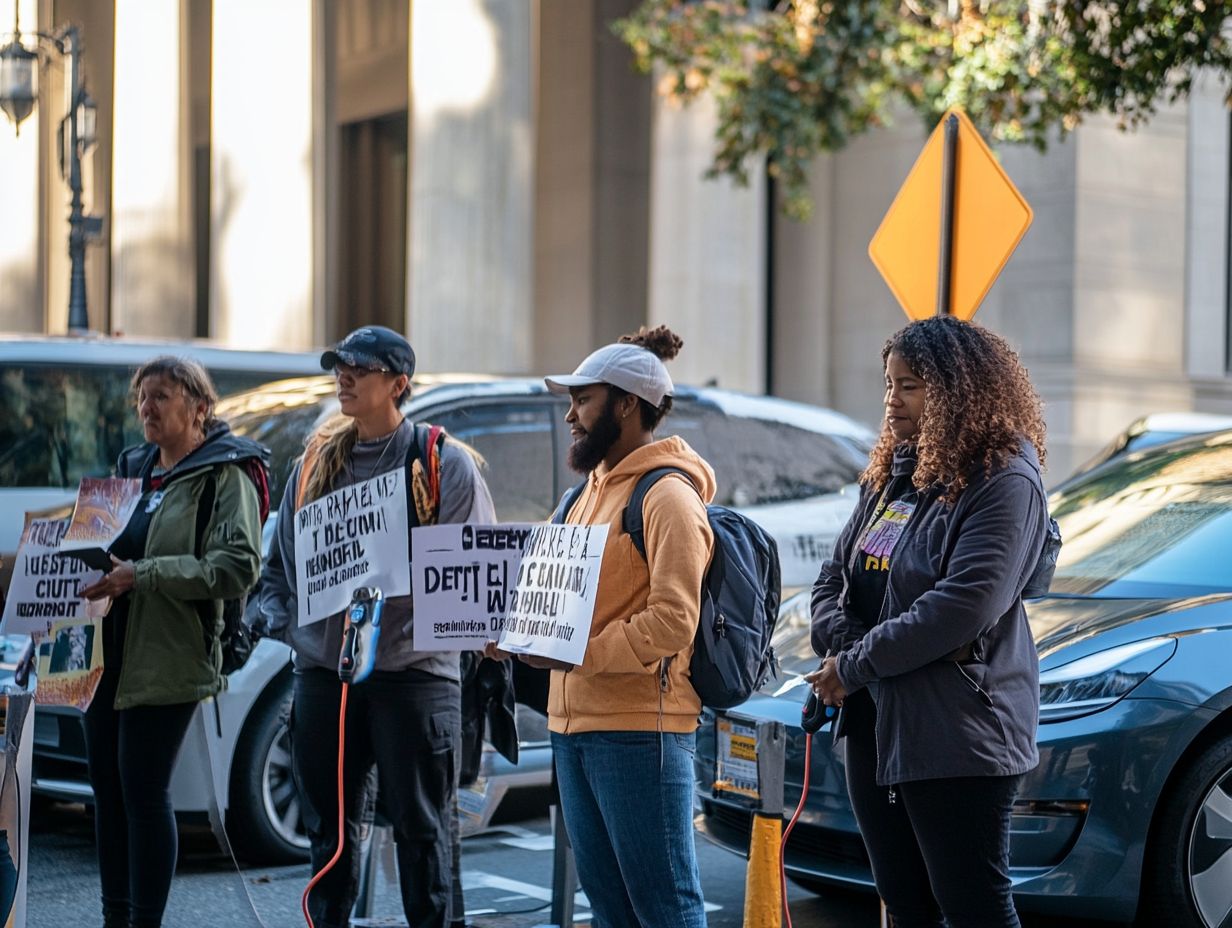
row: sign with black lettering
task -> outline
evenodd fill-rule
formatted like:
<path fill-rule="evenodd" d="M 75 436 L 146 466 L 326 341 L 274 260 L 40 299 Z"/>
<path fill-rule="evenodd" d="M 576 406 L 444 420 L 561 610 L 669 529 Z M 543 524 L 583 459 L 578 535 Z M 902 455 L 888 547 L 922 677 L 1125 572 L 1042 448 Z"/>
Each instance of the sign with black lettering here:
<path fill-rule="evenodd" d="M 60 547 L 70 520 L 31 519 L 25 528 L 14 562 L 14 570 L 0 628 L 2 634 L 45 634 L 53 622 L 64 620 L 84 621 L 105 614 L 110 600 L 93 606 L 80 596 L 80 590 L 101 578 L 102 572 L 87 567 L 80 559 L 61 556 Z"/>
<path fill-rule="evenodd" d="M 414 642 L 417 650 L 446 650 L 481 649 L 487 642 L 496 640 L 503 629 L 524 544 L 535 528 L 534 524 L 470 525 L 450 524 L 412 529 L 412 582 L 414 601 Z"/>
<path fill-rule="evenodd" d="M 526 540 L 513 590 L 509 598 L 505 625 L 498 640 L 501 648 L 514 653 L 531 654 L 575 664 L 582 664 L 588 642 L 604 548 L 608 531 L 608 525 L 539 524 L 535 526 Z"/>
<path fill-rule="evenodd" d="M 299 625 L 304 627 L 341 611 L 349 604 L 354 589 L 367 586 L 380 588 L 386 599 L 411 594 L 408 552 L 408 519 L 404 469 L 400 467 L 359 483 L 343 487 L 305 505 L 295 513 L 294 533 Z"/>

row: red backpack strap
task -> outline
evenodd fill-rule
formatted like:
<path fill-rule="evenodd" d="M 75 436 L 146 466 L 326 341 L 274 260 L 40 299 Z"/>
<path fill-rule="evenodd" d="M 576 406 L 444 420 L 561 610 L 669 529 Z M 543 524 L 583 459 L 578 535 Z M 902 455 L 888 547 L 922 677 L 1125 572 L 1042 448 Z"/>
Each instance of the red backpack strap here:
<path fill-rule="evenodd" d="M 244 471 L 253 484 L 258 496 L 260 524 L 264 525 L 267 520 L 271 506 L 271 498 L 267 468 L 259 458 L 248 458 L 243 461 Z"/>

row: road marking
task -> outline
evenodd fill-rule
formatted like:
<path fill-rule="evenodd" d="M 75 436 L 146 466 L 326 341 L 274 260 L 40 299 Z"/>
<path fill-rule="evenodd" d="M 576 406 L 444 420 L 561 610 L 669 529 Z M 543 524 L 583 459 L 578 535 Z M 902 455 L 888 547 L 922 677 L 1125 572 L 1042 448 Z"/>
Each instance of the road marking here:
<path fill-rule="evenodd" d="M 463 870 L 462 877 L 464 890 L 483 888 L 499 889 L 508 892 L 518 893 L 523 897 L 545 902 L 551 901 L 552 893 L 550 889 L 498 875 L 472 870 Z M 574 904 L 589 910 L 589 901 L 580 889 L 575 895 Z"/>
<path fill-rule="evenodd" d="M 552 901 L 552 891 L 547 888 L 502 876 L 474 870 L 463 870 L 462 877 L 464 890 L 484 888 L 498 889 L 519 894 L 523 897 L 543 902 Z M 574 905 L 589 910 L 589 902 L 584 892 L 580 890 L 575 894 Z M 721 910 L 723 906 L 709 902 L 704 902 L 704 912 L 709 913 Z M 588 922 L 591 917 L 590 912 L 580 912 L 575 915 L 576 922 Z"/>

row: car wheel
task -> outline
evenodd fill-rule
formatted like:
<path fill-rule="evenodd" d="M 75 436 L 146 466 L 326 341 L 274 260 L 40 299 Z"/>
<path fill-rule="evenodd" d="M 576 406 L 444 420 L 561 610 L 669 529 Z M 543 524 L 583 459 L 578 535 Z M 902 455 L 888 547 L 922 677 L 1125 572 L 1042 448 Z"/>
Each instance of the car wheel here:
<path fill-rule="evenodd" d="M 302 862 L 308 859 L 309 842 L 302 825 L 299 797 L 292 779 L 288 719 L 291 698 L 289 692 L 280 698 L 266 699 L 247 718 L 233 761 L 227 829 L 237 855 L 255 864 L 278 864 Z"/>
<path fill-rule="evenodd" d="M 1232 914 L 1232 736 L 1225 736 L 1201 752 L 1183 773 L 1166 799 L 1152 837 L 1144 880 L 1144 897 L 1139 920 L 1141 925 L 1211 928 L 1227 924 Z"/>

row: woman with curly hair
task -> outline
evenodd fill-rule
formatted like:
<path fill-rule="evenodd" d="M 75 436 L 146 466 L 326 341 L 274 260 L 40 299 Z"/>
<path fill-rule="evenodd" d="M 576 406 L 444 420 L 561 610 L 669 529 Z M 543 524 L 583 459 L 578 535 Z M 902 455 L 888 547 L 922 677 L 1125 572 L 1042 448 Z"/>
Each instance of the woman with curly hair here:
<path fill-rule="evenodd" d="M 861 479 L 861 499 L 816 582 L 812 598 L 812 642 L 823 666 L 807 678 L 826 705 L 841 706 L 837 737 L 845 737 L 848 790 L 879 890 L 895 928 L 1003 928 L 1018 925 L 1008 872 L 1010 812 L 1023 775 L 1037 765 L 1038 661 L 1021 598 L 1043 546 L 1048 516 L 1040 469 L 1046 440 L 1040 400 L 1016 354 L 1003 339 L 980 327 L 947 316 L 908 324 L 883 349 L 886 409 L 882 433 Z"/>

